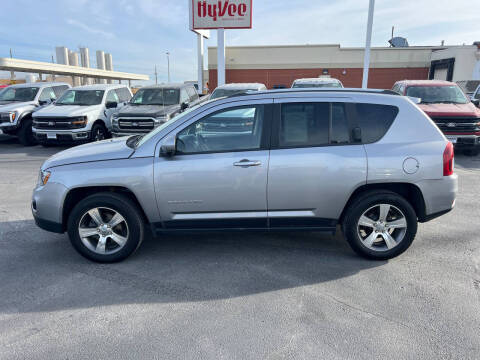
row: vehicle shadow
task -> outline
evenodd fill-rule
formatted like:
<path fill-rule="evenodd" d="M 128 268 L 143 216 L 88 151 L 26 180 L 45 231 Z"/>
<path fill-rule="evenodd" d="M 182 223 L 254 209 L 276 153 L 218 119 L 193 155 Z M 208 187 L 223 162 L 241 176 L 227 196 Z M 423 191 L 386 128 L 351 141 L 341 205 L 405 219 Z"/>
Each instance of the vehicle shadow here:
<path fill-rule="evenodd" d="M 192 302 L 232 298 L 317 284 L 353 275 L 364 270 L 383 265 L 385 261 L 368 261 L 354 254 L 343 239 L 340 232 L 335 236 L 312 232 L 240 233 L 206 233 L 191 235 L 170 235 L 155 239 L 148 237 L 137 252 L 124 262 L 113 264 L 99 264 L 88 261 L 77 254 L 71 246 L 66 235 L 52 234 L 39 230 L 31 220 L 0 222 L 0 294 L 0 313 L 15 313 L 41 311 L 56 311 L 65 309 L 137 303 Z"/>
<path fill-rule="evenodd" d="M 45 147 L 39 145 L 31 146 L 25 146 L 21 144 L 17 137 L 3 134 L 0 133 L 0 155 L 17 154 L 22 153 L 27 157 L 44 157 L 66 149 L 70 146 L 63 145 L 53 145 Z"/>
<path fill-rule="evenodd" d="M 461 153 L 455 153 L 455 166 L 462 169 L 480 169 L 480 155 L 475 156 L 471 156 L 465 155 Z"/>

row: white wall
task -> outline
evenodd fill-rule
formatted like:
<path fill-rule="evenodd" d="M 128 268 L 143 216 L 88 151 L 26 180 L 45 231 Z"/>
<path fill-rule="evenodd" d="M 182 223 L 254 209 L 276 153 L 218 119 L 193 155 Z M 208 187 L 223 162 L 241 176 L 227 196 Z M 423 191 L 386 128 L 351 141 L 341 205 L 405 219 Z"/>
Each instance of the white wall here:
<path fill-rule="evenodd" d="M 477 46 L 472 45 L 470 46 L 455 46 L 442 50 L 434 51 L 432 54 L 432 61 L 446 59 L 451 58 L 455 58 L 453 77 L 452 81 L 469 80 L 474 79 L 474 69 L 476 68 L 478 61 L 476 57 L 478 50 Z M 480 73 L 479 75 L 478 79 L 480 79 Z"/>

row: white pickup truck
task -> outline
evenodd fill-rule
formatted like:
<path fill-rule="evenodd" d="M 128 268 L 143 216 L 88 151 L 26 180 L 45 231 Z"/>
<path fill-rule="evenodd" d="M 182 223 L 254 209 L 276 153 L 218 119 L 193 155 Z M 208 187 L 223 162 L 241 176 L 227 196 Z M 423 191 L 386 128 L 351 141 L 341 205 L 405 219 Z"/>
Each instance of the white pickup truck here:
<path fill-rule="evenodd" d="M 35 137 L 40 144 L 84 142 L 103 140 L 111 135 L 111 117 L 113 113 L 128 103 L 132 96 L 130 89 L 126 85 L 98 84 L 72 88 L 64 93 L 57 101 L 34 113 L 32 130 Z"/>

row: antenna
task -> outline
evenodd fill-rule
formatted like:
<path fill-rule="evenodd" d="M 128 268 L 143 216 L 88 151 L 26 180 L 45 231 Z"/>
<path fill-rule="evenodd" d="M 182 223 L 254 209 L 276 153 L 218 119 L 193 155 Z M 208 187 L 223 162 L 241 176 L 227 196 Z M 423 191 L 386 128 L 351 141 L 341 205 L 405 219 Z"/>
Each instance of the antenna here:
<path fill-rule="evenodd" d="M 392 40 L 394 36 L 394 26 L 392 26 L 391 37 Z M 393 46 L 391 42 L 390 45 L 391 48 Z"/>

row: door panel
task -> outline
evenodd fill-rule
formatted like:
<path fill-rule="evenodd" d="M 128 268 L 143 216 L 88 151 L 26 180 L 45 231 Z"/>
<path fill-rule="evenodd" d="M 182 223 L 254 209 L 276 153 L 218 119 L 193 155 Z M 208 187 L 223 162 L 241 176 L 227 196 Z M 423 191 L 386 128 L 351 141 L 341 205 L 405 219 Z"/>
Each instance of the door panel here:
<path fill-rule="evenodd" d="M 155 182 L 156 194 L 160 212 L 165 228 L 217 228 L 266 227 L 266 192 L 268 160 L 269 156 L 268 150 L 207 154 L 181 155 L 169 159 L 161 157 L 155 160 Z M 236 166 L 234 164 L 246 159 L 257 162 L 256 166 Z"/>
<path fill-rule="evenodd" d="M 289 226 L 292 222 L 299 226 L 312 226 L 327 227 L 333 223 L 326 219 L 338 219 L 347 200 L 355 188 L 366 181 L 367 171 L 366 157 L 363 145 L 351 145 L 347 146 L 331 146 L 284 149 L 272 150 L 270 155 L 268 189 L 268 209 L 271 226 Z M 285 212 L 291 217 L 299 218 L 294 221 L 283 216 Z"/>

